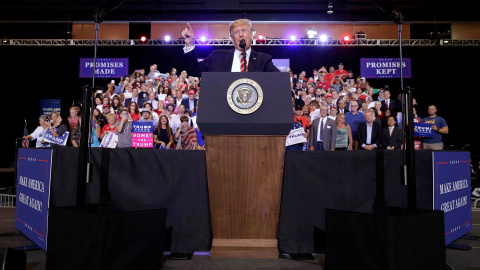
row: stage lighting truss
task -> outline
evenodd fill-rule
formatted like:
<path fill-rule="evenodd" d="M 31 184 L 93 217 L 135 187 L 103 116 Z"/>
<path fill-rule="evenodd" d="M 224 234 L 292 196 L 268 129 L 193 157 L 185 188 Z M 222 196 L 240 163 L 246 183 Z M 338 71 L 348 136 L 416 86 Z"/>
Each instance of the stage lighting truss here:
<path fill-rule="evenodd" d="M 265 38 L 261 45 L 264 46 L 317 46 L 321 47 L 326 46 L 334 47 L 351 46 L 391 47 L 398 46 L 398 39 L 364 39 L 360 40 L 354 39 L 350 39 L 347 43 L 342 39 L 329 39 L 323 42 L 318 39 L 298 38 L 293 42 L 289 39 L 273 38 Z M 65 39 L 9 39 L 7 43 L 0 42 L 0 46 L 95 46 L 95 40 Z M 480 46 L 480 40 L 460 40 L 444 39 L 440 40 L 436 39 L 404 39 L 401 46 L 420 47 L 443 46 Z M 144 43 L 138 39 L 130 40 L 99 40 L 99 46 L 185 46 L 184 39 L 172 39 L 168 42 L 163 39 L 149 39 Z M 204 43 L 199 40 L 195 40 L 196 45 L 209 46 L 233 46 L 232 39 L 207 39 Z M 260 45 L 255 38 L 252 45 Z"/>

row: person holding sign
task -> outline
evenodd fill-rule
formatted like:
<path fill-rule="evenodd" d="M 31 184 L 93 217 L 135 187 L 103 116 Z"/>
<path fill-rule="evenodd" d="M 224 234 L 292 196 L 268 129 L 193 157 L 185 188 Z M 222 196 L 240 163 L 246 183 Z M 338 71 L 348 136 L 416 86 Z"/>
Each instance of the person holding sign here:
<path fill-rule="evenodd" d="M 188 75 L 200 77 L 202 72 L 280 72 L 273 64 L 271 55 L 253 51 L 251 47 L 253 35 L 253 28 L 250 20 L 244 19 L 240 19 L 230 23 L 229 35 L 233 42 L 235 50 L 215 50 L 201 62 L 198 62 L 195 50 L 195 36 L 193 28 L 188 22 L 187 27 L 183 30 L 182 35 L 185 41 L 184 54 L 184 59 L 186 63 Z M 242 64 L 243 62 L 242 54 L 245 48 L 246 54 L 246 63 Z"/>
<path fill-rule="evenodd" d="M 47 123 L 47 125 L 50 130 L 51 134 L 55 137 L 59 137 L 63 135 L 67 132 L 69 131 L 68 128 L 69 124 L 65 117 L 65 119 L 58 115 L 55 119 L 52 125 L 51 121 Z M 60 144 L 57 144 L 53 143 L 53 144 L 58 145 Z"/>
<path fill-rule="evenodd" d="M 433 138 L 424 138 L 423 145 L 423 149 L 443 150 L 442 134 L 448 134 L 449 132 L 448 126 L 444 118 L 440 117 L 436 115 L 437 109 L 435 105 L 429 105 L 428 110 L 429 117 L 422 119 L 422 122 L 428 124 L 432 124 L 431 128 L 434 130 L 434 134 Z"/>
<path fill-rule="evenodd" d="M 174 137 L 174 138 L 176 142 L 176 149 L 187 150 L 196 150 L 197 148 L 197 138 L 195 130 L 193 127 L 189 126 L 188 121 L 189 123 L 189 117 L 185 115 L 183 115 L 179 118 L 181 123 Z"/>
<path fill-rule="evenodd" d="M 115 114 L 111 113 L 110 113 L 106 116 L 108 124 L 103 127 L 100 134 L 100 138 L 103 139 L 108 132 L 112 132 L 112 133 L 116 134 L 116 128 L 115 124 L 116 122 L 116 118 Z"/>

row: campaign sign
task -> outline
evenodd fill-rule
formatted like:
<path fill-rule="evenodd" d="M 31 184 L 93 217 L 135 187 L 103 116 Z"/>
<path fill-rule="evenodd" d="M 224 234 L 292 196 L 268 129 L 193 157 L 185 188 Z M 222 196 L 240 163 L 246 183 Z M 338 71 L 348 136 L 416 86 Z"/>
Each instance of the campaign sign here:
<path fill-rule="evenodd" d="M 15 227 L 28 237 L 31 240 L 44 250 L 46 250 L 47 244 L 48 222 L 48 214 L 50 185 L 52 161 L 52 149 L 39 149 L 19 148 L 18 150 L 16 194 Z"/>
<path fill-rule="evenodd" d="M 286 142 L 286 146 L 288 146 L 292 145 L 306 142 L 307 140 L 304 136 L 305 131 L 303 127 L 302 125 L 302 127 L 294 129 L 292 129 L 287 137 Z"/>
<path fill-rule="evenodd" d="M 466 234 L 472 230 L 471 215 L 471 193 L 470 156 L 470 152 L 433 152 L 433 181 L 434 185 L 433 202 L 433 209 L 444 211 L 445 227 L 445 246 L 462 236 Z"/>
<path fill-rule="evenodd" d="M 44 141 L 56 144 L 65 146 L 67 142 L 69 134 L 68 130 L 67 132 L 66 132 L 61 136 L 55 137 L 52 133 L 50 129 L 47 129 L 44 135 Z M 53 129 L 56 130 L 56 128 Z"/>
<path fill-rule="evenodd" d="M 361 77 L 370 78 L 400 78 L 400 58 L 361 58 Z M 412 78 L 411 65 L 411 58 L 403 58 L 403 78 Z"/>
<path fill-rule="evenodd" d="M 132 147 L 145 148 L 153 148 L 153 136 L 152 138 L 153 130 L 153 123 L 149 122 L 138 122 L 138 121 L 132 123 Z"/>
<path fill-rule="evenodd" d="M 96 67 L 96 78 L 120 78 L 125 75 L 129 74 L 128 71 L 129 58 L 97 58 Z M 92 78 L 93 74 L 94 58 L 80 58 L 80 78 Z"/>
<path fill-rule="evenodd" d="M 289 59 L 272 59 L 273 64 L 282 72 L 286 72 L 289 67 Z"/>
<path fill-rule="evenodd" d="M 49 115 L 54 111 L 56 111 L 60 113 L 61 109 L 61 99 L 41 99 L 40 102 L 40 115 Z"/>
<path fill-rule="evenodd" d="M 432 124 L 418 123 L 414 123 L 414 136 L 421 137 L 432 137 L 434 136 L 434 132 L 432 128 L 431 129 Z"/>
<path fill-rule="evenodd" d="M 118 141 L 118 135 L 112 132 L 107 132 L 102 141 L 100 145 L 100 147 L 109 148 L 116 148 Z"/>

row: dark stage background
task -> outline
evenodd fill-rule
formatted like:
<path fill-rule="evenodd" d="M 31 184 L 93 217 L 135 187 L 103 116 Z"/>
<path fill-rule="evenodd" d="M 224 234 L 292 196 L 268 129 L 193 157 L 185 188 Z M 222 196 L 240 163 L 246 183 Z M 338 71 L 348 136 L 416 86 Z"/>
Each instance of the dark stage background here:
<path fill-rule="evenodd" d="M 94 47 L 40 47 L 0 46 L 0 53 L 2 57 L 0 69 L 3 79 L 2 86 L 5 122 L 3 131 L 0 138 L 3 145 L 2 156 L 0 162 L 0 167 L 8 167 L 13 161 L 15 156 L 14 145 L 15 138 L 23 136 L 23 118 L 28 120 L 28 129 L 30 133 L 37 127 L 40 108 L 40 99 L 62 98 L 63 115 L 68 105 L 79 100 L 81 96 L 81 85 L 92 84 L 92 79 L 79 79 L 79 57 L 93 57 Z M 480 47 L 440 47 L 405 47 L 403 56 L 412 58 L 412 67 L 413 79 L 405 79 L 404 86 L 410 86 L 416 89 L 415 96 L 421 108 L 421 117 L 425 117 L 429 103 L 437 105 L 438 115 L 445 118 L 449 126 L 450 134 L 444 137 L 447 146 L 451 144 L 458 146 L 477 143 L 472 121 L 476 116 L 476 101 L 480 98 L 478 80 L 474 65 L 480 61 Z M 275 58 L 289 58 L 291 69 L 297 74 L 305 70 L 310 77 L 313 69 L 332 65 L 336 67 L 342 61 L 347 69 L 352 69 L 357 76 L 360 71 L 360 57 L 398 57 L 399 51 L 397 47 L 347 47 L 265 46 L 259 45 L 252 48 L 257 51 L 269 53 Z M 162 73 L 168 72 L 174 67 L 180 72 L 185 68 L 182 61 L 182 46 L 177 46 L 138 46 L 134 47 L 98 47 L 98 57 L 130 57 L 129 72 L 142 68 L 148 71 L 150 65 L 156 63 Z M 395 98 L 400 84 L 400 79 L 370 79 L 371 86 L 378 88 L 388 83 Z M 226 48 L 213 46 L 197 46 L 197 56 L 204 59 L 212 50 Z M 97 79 L 96 85 L 106 86 L 110 79 Z"/>

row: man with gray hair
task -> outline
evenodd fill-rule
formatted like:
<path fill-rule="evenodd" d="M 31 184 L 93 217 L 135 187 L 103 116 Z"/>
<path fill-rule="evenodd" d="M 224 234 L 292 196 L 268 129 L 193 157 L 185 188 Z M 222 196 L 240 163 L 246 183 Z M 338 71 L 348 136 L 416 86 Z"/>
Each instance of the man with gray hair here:
<path fill-rule="evenodd" d="M 312 122 L 310 135 L 309 138 L 309 151 L 321 151 L 323 150 L 328 151 L 335 151 L 336 138 L 337 134 L 337 125 L 335 121 L 328 117 L 328 108 L 325 106 L 320 106 L 320 117 L 316 119 Z"/>
<path fill-rule="evenodd" d="M 381 125 L 374 121 L 375 115 L 371 111 L 367 111 L 364 115 L 365 115 L 366 122 L 359 124 L 357 134 L 357 138 L 359 146 L 359 149 L 370 150 L 378 149 L 380 147 L 382 136 L 382 130 Z"/>
<path fill-rule="evenodd" d="M 229 50 L 215 50 L 207 57 L 203 61 L 198 62 L 195 50 L 195 35 L 192 27 L 189 22 L 183 31 L 182 35 L 185 41 L 184 54 L 184 60 L 186 64 L 188 75 L 200 77 L 202 72 L 255 72 L 280 72 L 273 64 L 271 55 L 253 51 L 251 47 L 253 36 L 253 29 L 250 20 L 244 19 L 240 19 L 231 23 L 229 35 L 233 42 L 235 49 Z M 243 56 L 244 52 L 244 47 L 246 52 L 246 64 Z"/>

